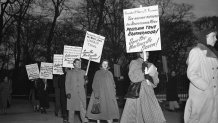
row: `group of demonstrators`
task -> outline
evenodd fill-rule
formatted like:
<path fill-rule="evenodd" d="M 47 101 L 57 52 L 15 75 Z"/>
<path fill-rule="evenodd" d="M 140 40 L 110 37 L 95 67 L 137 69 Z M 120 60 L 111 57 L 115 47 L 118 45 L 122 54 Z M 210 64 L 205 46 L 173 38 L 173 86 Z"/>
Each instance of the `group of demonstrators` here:
<path fill-rule="evenodd" d="M 159 25 L 158 6 L 150 6 L 124 10 L 124 20 L 126 44 L 127 53 L 134 53 L 138 54 L 138 58 L 130 62 L 128 76 L 132 80 L 125 97 L 126 101 L 124 109 L 121 115 L 120 114 L 116 98 L 116 89 L 113 75 L 109 70 L 109 61 L 105 59 L 101 59 L 101 55 L 105 38 L 104 37 L 87 31 L 83 47 L 69 46 L 65 46 L 63 56 L 59 55 L 60 59 L 57 63 L 52 64 L 48 63 L 44 63 L 44 67 L 41 67 L 40 75 L 38 76 L 39 72 L 28 70 L 33 77 L 42 78 L 53 79 L 55 86 L 56 103 L 55 108 L 55 115 L 58 116 L 58 112 L 62 109 L 62 114 L 65 123 L 74 123 L 75 112 L 80 112 L 81 121 L 84 123 L 90 120 L 97 120 L 98 123 L 102 120 L 106 120 L 108 123 L 112 123 L 114 119 L 120 119 L 120 123 L 165 123 L 166 121 L 160 106 L 154 92 L 154 88 L 158 85 L 159 81 L 157 69 L 152 63 L 148 62 L 149 53 L 150 51 L 161 50 L 160 33 Z M 203 33 L 203 37 L 199 38 L 199 44 L 190 51 L 187 61 L 188 66 L 187 73 L 188 77 L 190 80 L 189 97 L 186 104 L 184 118 L 186 123 L 216 123 L 218 120 L 218 102 L 217 104 L 218 96 L 217 84 L 218 74 L 218 52 L 212 47 L 215 45 L 217 32 L 212 30 Z M 87 106 L 85 86 L 88 82 L 87 75 L 90 61 L 100 63 L 100 70 L 96 71 L 92 84 L 92 94 Z M 178 97 L 174 95 L 174 98 L 168 100 L 171 101 L 172 110 L 180 107 L 176 101 Z M 81 58 L 89 60 L 88 66 L 86 71 L 81 69 Z M 46 107 L 43 96 L 41 97 L 40 108 L 44 113 Z M 52 76 L 52 67 L 58 72 L 53 74 L 59 74 L 64 77 L 62 79 L 54 77 L 59 75 Z M 39 93 L 43 94 L 43 90 L 46 90 L 46 85 L 44 81 L 44 85 L 40 86 L 42 91 Z M 146 34 L 140 32 L 147 32 L 149 31 L 154 33 Z M 61 72 L 63 68 L 67 68 L 62 72 Z M 60 83 L 64 83 L 66 85 L 61 85 Z"/>
<path fill-rule="evenodd" d="M 75 112 L 80 112 L 81 121 L 84 123 L 90 120 L 97 120 L 98 123 L 102 120 L 106 120 L 108 123 L 112 123 L 114 119 L 118 119 L 122 123 L 162 123 L 166 122 L 162 111 L 155 96 L 153 88 L 157 86 L 159 82 L 157 69 L 153 64 L 148 62 L 149 51 L 161 50 L 160 35 L 159 27 L 158 6 L 147 7 L 134 9 L 124 10 L 124 19 L 126 34 L 127 53 L 134 53 L 138 54 L 138 58 L 130 63 L 129 68 L 129 77 L 131 81 L 126 97 L 126 103 L 122 115 L 120 115 L 119 109 L 116 98 L 116 89 L 113 74 L 109 70 L 109 61 L 106 59 L 101 59 L 101 56 L 104 43 L 105 37 L 87 31 L 84 42 L 83 47 L 65 45 L 64 47 L 63 54 L 54 54 L 54 62 L 52 63 L 41 62 L 40 71 L 38 69 L 36 64 L 27 65 L 26 67 L 29 79 L 53 79 L 55 90 L 55 98 L 56 102 L 55 107 L 55 115 L 58 116 L 58 112 L 62 109 L 62 115 L 65 122 L 74 123 Z M 100 69 L 95 74 L 92 83 L 92 94 L 87 106 L 86 107 L 87 101 L 85 86 L 88 81 L 87 77 L 90 61 L 100 63 Z M 139 28 L 139 30 L 131 30 L 126 28 L 133 28 L 137 25 L 131 24 L 133 21 L 142 22 L 141 24 L 149 24 L 144 28 Z M 127 35 L 133 31 L 151 31 L 155 33 L 146 35 L 133 32 L 138 35 Z M 86 71 L 81 69 L 81 58 L 84 59 L 89 60 Z M 45 106 L 43 106 L 43 102 L 40 102 L 39 108 L 44 112 Z M 151 17 L 146 15 L 147 11 L 152 15 L 156 15 Z M 63 79 L 60 79 L 60 76 L 65 76 L 65 81 L 63 82 Z M 61 82 L 65 84 L 65 87 L 60 85 Z M 69 113 L 65 113 L 67 109 Z M 46 84 L 43 88 L 46 89 Z M 66 70 L 62 71 L 64 67 Z M 65 99 L 61 99 L 62 96 Z"/>
<path fill-rule="evenodd" d="M 134 95 L 133 89 L 129 89 L 126 95 L 126 99 L 127 99 L 121 119 L 119 109 L 116 98 L 116 88 L 113 75 L 109 70 L 109 61 L 105 59 L 101 60 L 100 69 L 95 73 L 94 78 L 92 84 L 92 91 L 88 106 L 86 106 L 87 99 L 86 95 L 85 86 L 84 86 L 88 81 L 84 70 L 81 69 L 81 59 L 75 59 L 73 63 L 74 67 L 73 69 L 68 69 L 66 72 L 66 77 L 65 81 L 67 104 L 68 116 L 69 116 L 68 120 L 64 118 L 64 122 L 74 123 L 75 112 L 79 111 L 81 120 L 84 123 L 90 120 L 97 120 L 97 123 L 100 123 L 101 120 L 105 120 L 109 123 L 113 123 L 113 119 L 120 119 L 120 123 L 137 123 L 135 122 L 144 123 L 148 122 L 151 123 L 162 123 L 166 122 L 164 116 L 156 98 L 154 92 L 153 88 L 157 86 L 159 82 L 157 68 L 153 64 L 143 60 L 144 56 L 142 51 L 141 53 L 136 53 L 138 54 L 138 58 L 130 63 L 129 70 L 129 76 L 132 84 L 136 83 L 140 83 L 140 87 L 138 89 L 138 96 Z M 146 52 L 147 56 L 146 60 L 150 53 Z M 98 107 L 94 106 L 98 105 Z"/>
<path fill-rule="evenodd" d="M 69 122 L 72 123 L 74 122 L 75 111 L 79 111 L 82 122 L 88 122 L 88 119 L 97 120 L 98 123 L 100 123 L 100 120 L 106 120 L 109 122 L 107 123 L 112 123 L 113 119 L 119 119 L 119 111 L 116 99 L 116 94 L 115 85 L 112 73 L 108 70 L 109 68 L 109 62 L 106 60 L 102 60 L 101 64 L 100 65 L 100 70 L 96 71 L 93 81 L 92 86 L 93 91 L 89 102 L 88 108 L 86 110 L 86 95 L 84 85 L 88 82 L 85 75 L 85 71 L 81 69 L 81 62 L 79 59 L 75 59 L 74 62 L 74 69 L 70 70 L 67 71 L 65 84 L 66 84 L 67 105 L 67 109 L 69 112 Z M 93 112 L 94 105 L 96 104 L 97 101 L 99 105 L 98 110 L 98 112 Z"/>

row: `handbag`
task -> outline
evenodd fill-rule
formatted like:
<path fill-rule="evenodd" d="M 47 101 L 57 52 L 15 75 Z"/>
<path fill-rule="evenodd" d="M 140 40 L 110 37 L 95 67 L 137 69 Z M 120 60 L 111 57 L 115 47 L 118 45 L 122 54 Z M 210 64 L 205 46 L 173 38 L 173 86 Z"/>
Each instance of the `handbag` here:
<path fill-rule="evenodd" d="M 99 99 L 95 99 L 92 107 L 91 112 L 93 114 L 97 114 L 101 113 L 101 108 Z"/>
<path fill-rule="evenodd" d="M 134 99 L 139 98 L 139 95 L 141 86 L 141 82 L 134 82 L 136 83 L 131 82 L 131 85 L 130 83 L 126 96 L 125 94 L 125 98 L 130 98 Z"/>

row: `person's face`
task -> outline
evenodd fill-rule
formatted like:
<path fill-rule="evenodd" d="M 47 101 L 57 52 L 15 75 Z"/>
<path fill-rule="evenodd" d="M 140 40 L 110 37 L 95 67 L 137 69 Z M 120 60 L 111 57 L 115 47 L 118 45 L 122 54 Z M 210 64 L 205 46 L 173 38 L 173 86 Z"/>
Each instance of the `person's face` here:
<path fill-rule="evenodd" d="M 107 61 L 103 61 L 102 63 L 102 67 L 103 69 L 107 69 L 108 67 L 108 62 Z"/>
<path fill-rule="evenodd" d="M 77 60 L 74 64 L 74 67 L 77 68 L 81 68 L 81 61 Z"/>
<path fill-rule="evenodd" d="M 213 46 L 214 46 L 217 40 L 216 35 L 218 34 L 216 32 L 212 32 L 210 33 L 206 36 L 207 44 Z"/>

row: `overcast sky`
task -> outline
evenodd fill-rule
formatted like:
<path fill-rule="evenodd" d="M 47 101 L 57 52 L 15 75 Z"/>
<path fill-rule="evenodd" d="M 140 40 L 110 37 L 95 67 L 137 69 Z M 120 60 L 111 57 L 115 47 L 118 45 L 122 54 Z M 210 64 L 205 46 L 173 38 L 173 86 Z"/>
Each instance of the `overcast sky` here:
<path fill-rule="evenodd" d="M 187 3 L 193 5 L 194 9 L 193 7 L 193 13 L 195 14 L 196 18 L 198 18 L 206 16 L 218 16 L 218 0 L 171 0 L 177 3 Z M 75 1 L 76 3 L 81 0 L 72 0 Z"/>
<path fill-rule="evenodd" d="M 174 0 L 175 2 L 182 3 L 187 3 L 193 5 L 194 9 L 193 7 L 193 12 L 197 18 L 198 18 L 206 16 L 218 16 L 218 0 Z"/>

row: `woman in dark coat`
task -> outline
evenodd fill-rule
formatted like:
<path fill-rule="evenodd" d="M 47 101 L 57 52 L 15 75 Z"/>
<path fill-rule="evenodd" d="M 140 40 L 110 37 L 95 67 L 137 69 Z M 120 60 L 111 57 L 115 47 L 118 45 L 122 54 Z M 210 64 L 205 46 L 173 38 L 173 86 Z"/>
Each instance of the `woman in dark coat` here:
<path fill-rule="evenodd" d="M 90 119 L 98 120 L 97 121 L 97 123 L 100 123 L 100 120 L 106 120 L 109 122 L 107 123 L 112 123 L 113 121 L 113 119 L 119 119 L 119 111 L 117 102 L 116 97 L 115 83 L 113 77 L 112 73 L 108 70 L 109 66 L 108 64 L 109 64 L 107 60 L 103 60 L 101 64 L 101 69 L 96 72 L 93 81 L 92 88 L 93 90 L 88 107 L 87 113 L 87 117 Z M 101 108 L 100 111 L 102 111 L 98 114 L 94 114 L 91 112 L 93 105 L 94 101 L 96 101 L 97 99 L 100 103 Z"/>

